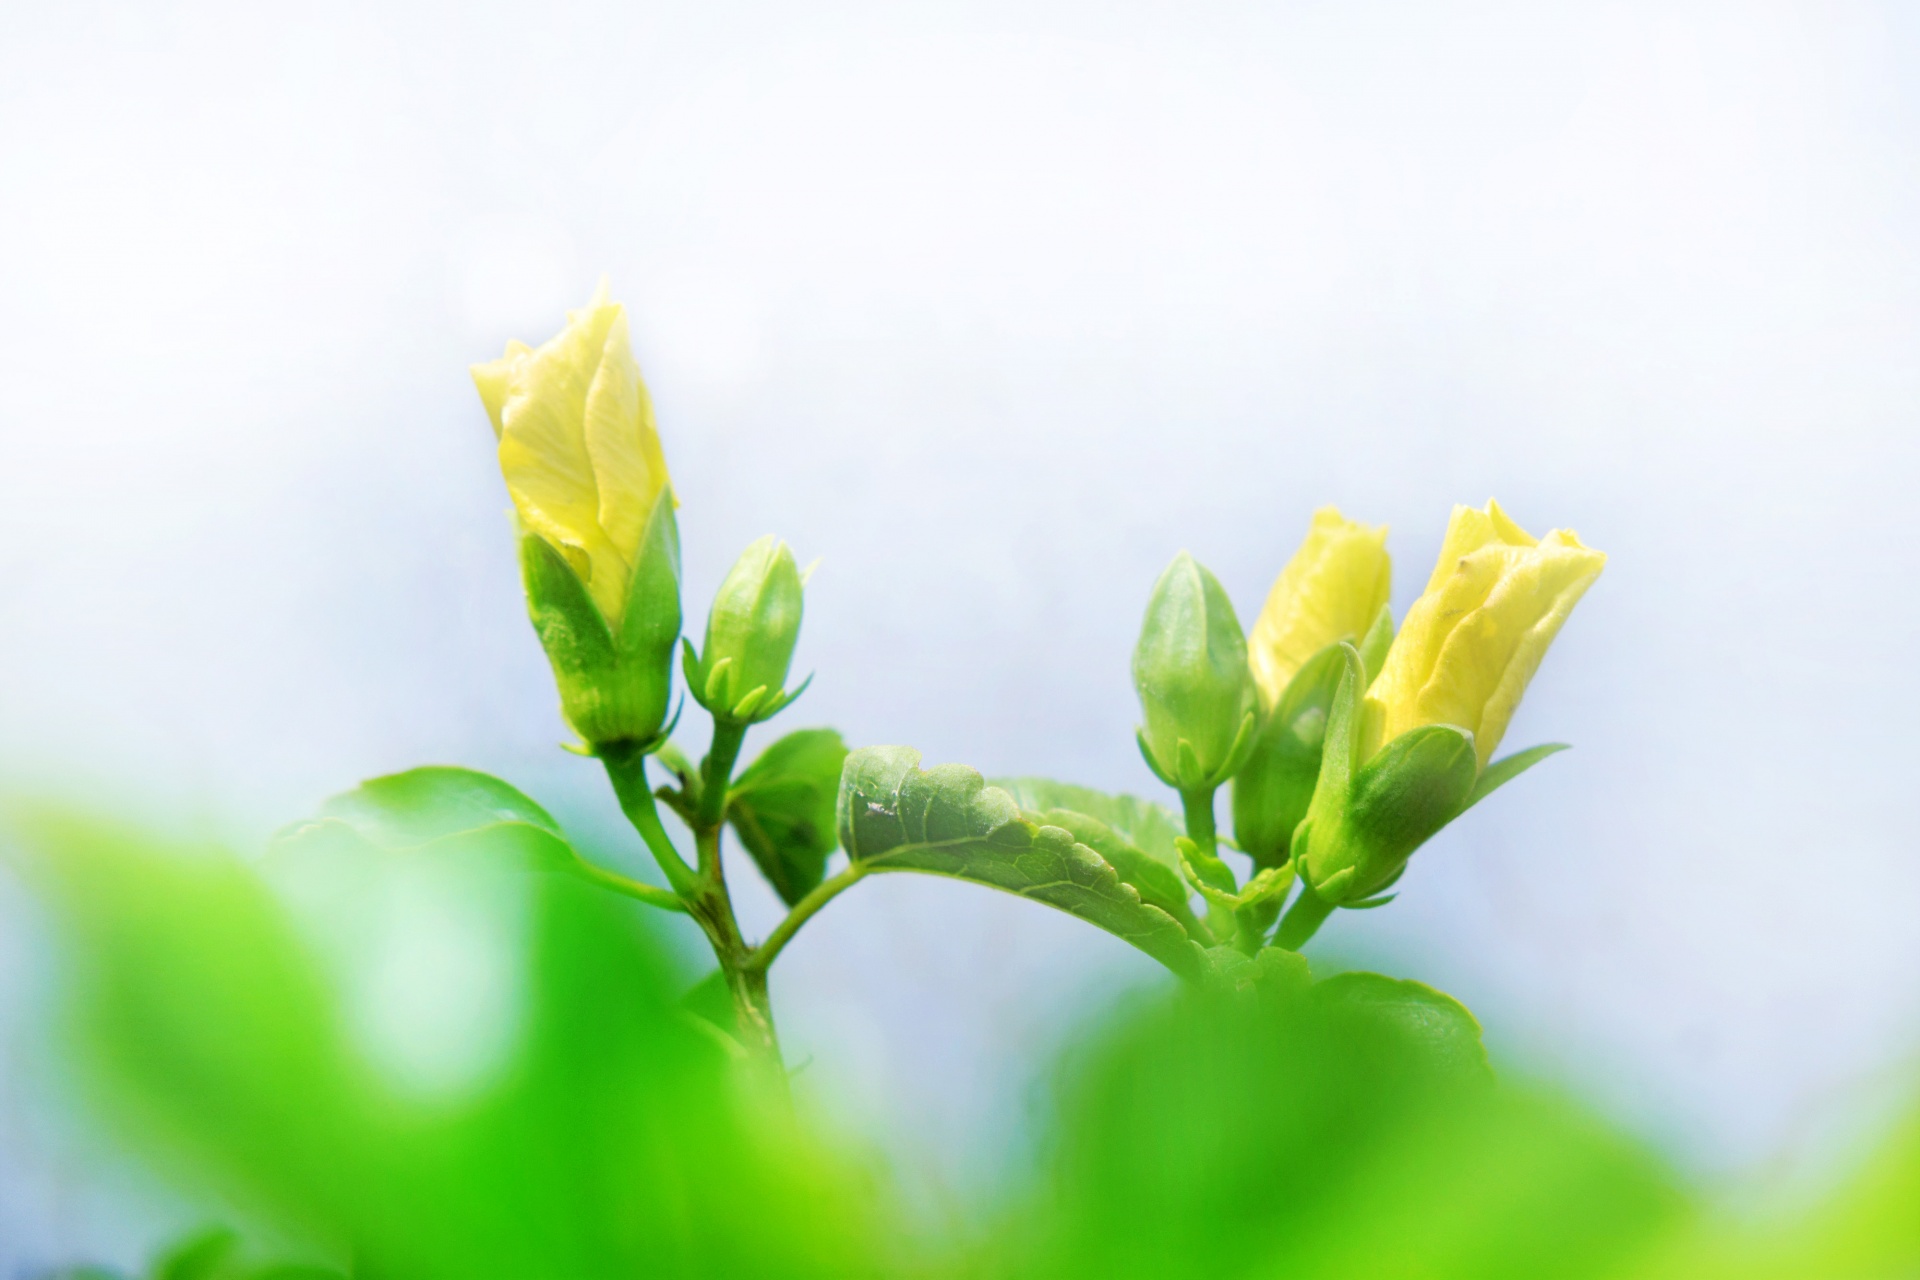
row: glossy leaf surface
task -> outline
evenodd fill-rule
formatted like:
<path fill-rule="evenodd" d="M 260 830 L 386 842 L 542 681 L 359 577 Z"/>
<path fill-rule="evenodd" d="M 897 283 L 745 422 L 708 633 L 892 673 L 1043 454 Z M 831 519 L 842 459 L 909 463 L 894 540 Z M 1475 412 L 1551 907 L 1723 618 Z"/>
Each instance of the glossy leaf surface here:
<path fill-rule="evenodd" d="M 918 751 L 904 747 L 871 747 L 850 753 L 843 775 L 838 806 L 839 840 L 850 856 L 881 870 L 906 870 L 945 875 L 982 884 L 1050 905 L 1113 933 L 1184 976 L 1197 977 L 1202 967 L 1200 950 L 1173 915 L 1144 901 L 1140 892 L 1123 880 L 1111 863 L 1063 829 L 1029 820 L 1006 791 L 988 786 L 977 770 L 954 764 L 921 771 Z"/>
<path fill-rule="evenodd" d="M 839 781 L 848 750 L 838 731 L 824 728 L 794 731 L 777 740 L 737 777 L 729 794 L 728 818 L 738 838 L 777 893 L 791 906 L 822 881 L 826 862 L 838 843 L 835 819 Z"/>

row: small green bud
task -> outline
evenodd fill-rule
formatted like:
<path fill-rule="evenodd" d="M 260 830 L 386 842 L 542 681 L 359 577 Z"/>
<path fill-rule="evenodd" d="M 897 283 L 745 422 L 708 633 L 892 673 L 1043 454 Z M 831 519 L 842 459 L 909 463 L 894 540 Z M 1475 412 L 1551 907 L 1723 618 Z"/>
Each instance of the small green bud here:
<path fill-rule="evenodd" d="M 754 541 L 738 559 L 719 588 L 707 621 L 705 644 L 697 659 L 689 644 L 685 657 L 687 679 L 693 696 L 716 717 L 749 724 L 769 718 L 799 695 L 784 690 L 803 615 L 803 580 L 788 546 L 770 535 Z"/>
<path fill-rule="evenodd" d="M 1217 786 L 1237 771 L 1253 741 L 1255 694 L 1244 635 L 1227 594 L 1212 574 L 1182 551 L 1161 575 L 1150 599 L 1133 659 L 1133 675 L 1145 722 L 1138 735 L 1142 753 L 1160 778 L 1182 792 Z"/>

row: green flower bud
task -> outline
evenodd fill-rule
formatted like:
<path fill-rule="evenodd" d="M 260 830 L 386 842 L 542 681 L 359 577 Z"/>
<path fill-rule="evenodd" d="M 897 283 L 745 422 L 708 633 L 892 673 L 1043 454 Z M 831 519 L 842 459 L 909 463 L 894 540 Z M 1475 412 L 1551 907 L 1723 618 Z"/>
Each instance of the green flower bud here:
<path fill-rule="evenodd" d="M 708 619 L 704 648 L 696 658 L 690 643 L 685 650 L 686 675 L 694 697 L 716 717 L 748 724 L 769 718 L 799 695 L 800 688 L 788 694 L 784 689 L 803 615 L 803 580 L 788 546 L 769 535 L 754 542 L 741 555 L 719 588 Z"/>
<path fill-rule="evenodd" d="M 1212 574 L 1182 551 L 1161 575 L 1149 602 L 1133 661 L 1133 675 L 1145 722 L 1138 735 L 1143 756 L 1162 780 L 1183 792 L 1218 786 L 1237 770 L 1252 745 L 1256 694 L 1243 633 L 1227 594 Z"/>

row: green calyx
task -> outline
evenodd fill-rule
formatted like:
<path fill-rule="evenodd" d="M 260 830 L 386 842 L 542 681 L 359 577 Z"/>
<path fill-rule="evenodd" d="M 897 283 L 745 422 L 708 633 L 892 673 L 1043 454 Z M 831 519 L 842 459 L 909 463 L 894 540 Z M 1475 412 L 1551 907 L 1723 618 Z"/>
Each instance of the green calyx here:
<path fill-rule="evenodd" d="M 1416 849 L 1491 791 L 1562 747 L 1552 744 L 1518 753 L 1479 770 L 1472 733 L 1453 725 L 1428 723 L 1393 738 L 1371 760 L 1359 761 L 1361 698 L 1368 672 L 1358 652 L 1351 645 L 1337 645 L 1341 671 L 1327 719 L 1319 777 L 1308 810 L 1291 839 L 1295 861 L 1315 896 L 1330 906 L 1361 908 L 1383 904 L 1379 896 L 1398 880 Z"/>
<path fill-rule="evenodd" d="M 1273 708 L 1259 726 L 1251 753 L 1231 784 L 1235 843 L 1261 868 L 1284 866 L 1290 858 L 1293 834 L 1308 811 L 1318 781 L 1329 716 L 1346 665 L 1339 643 L 1334 643 L 1310 658 L 1295 674 Z M 1367 679 L 1378 672 L 1394 633 L 1390 610 L 1383 606 L 1357 648 Z"/>
<path fill-rule="evenodd" d="M 1160 576 L 1148 605 L 1133 659 L 1133 675 L 1145 722 L 1138 732 L 1139 749 L 1160 780 L 1183 792 L 1216 787 L 1234 775 L 1253 748 L 1255 735 L 1255 687 L 1248 665 L 1245 638 L 1230 601 L 1217 579 L 1183 551 Z"/>
<path fill-rule="evenodd" d="M 560 550 L 538 535 L 526 533 L 520 539 L 521 566 L 531 620 L 552 666 L 566 721 L 593 751 L 613 743 L 637 743 L 650 747 L 662 740 L 671 694 L 673 649 L 681 628 L 679 539 L 671 501 L 656 504 L 636 554 L 626 606 L 617 623 L 610 623 L 595 604 L 585 584 Z"/>
<path fill-rule="evenodd" d="M 788 693 L 784 688 L 802 620 L 804 584 L 789 547 L 770 535 L 755 541 L 744 551 L 721 584 L 709 614 L 704 646 L 698 654 L 687 643 L 683 663 L 691 695 L 715 717 L 743 724 L 765 721 L 799 696 L 806 683 Z"/>

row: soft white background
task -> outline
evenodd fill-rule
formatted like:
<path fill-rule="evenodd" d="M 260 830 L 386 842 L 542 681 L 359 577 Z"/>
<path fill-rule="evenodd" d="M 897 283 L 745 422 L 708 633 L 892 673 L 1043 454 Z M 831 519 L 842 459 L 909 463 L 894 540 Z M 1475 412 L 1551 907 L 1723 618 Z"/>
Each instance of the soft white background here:
<path fill-rule="evenodd" d="M 10 791 L 45 786 L 245 846 L 358 778 L 426 761 L 469 762 L 520 782 L 616 860 L 633 854 L 591 765 L 565 755 L 546 668 L 524 620 L 489 431 L 464 370 L 511 338 L 544 339 L 605 273 L 630 310 L 680 492 L 692 615 L 746 541 L 768 531 L 819 557 L 799 663 L 820 677 L 789 719 L 981 766 L 1145 791 L 1126 661 L 1150 581 L 1182 546 L 1220 573 L 1249 621 L 1316 504 L 1392 525 L 1400 611 L 1423 582 L 1451 504 L 1499 496 L 1530 529 L 1565 523 L 1613 557 L 1538 678 L 1508 741 L 1578 744 L 1422 851 L 1391 910 L 1335 920 L 1326 941 L 1347 956 L 1430 978 L 1480 1010 L 1509 1060 L 1568 1081 L 1702 1172 L 1762 1168 L 1818 1133 L 1908 1054 L 1920 1016 L 1920 852 L 1912 835 L 1920 393 L 1920 12 L 1890 4 L 973 4 L 109 5 L 6 2 L 0 38 L 0 752 Z M 1019 1135 L 1036 1080 L 1065 1030 L 1155 966 L 1078 922 L 981 891 L 903 878 L 864 886 L 817 921 L 783 960 L 776 994 L 809 1088 L 886 1139 L 934 1196 L 965 1195 Z M 0 1269 L 77 1256 L 133 1261 L 180 1217 L 60 1121 L 40 1053 L 31 911 L 0 879 Z"/>

